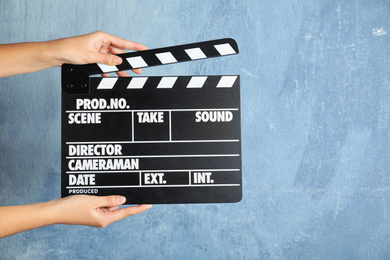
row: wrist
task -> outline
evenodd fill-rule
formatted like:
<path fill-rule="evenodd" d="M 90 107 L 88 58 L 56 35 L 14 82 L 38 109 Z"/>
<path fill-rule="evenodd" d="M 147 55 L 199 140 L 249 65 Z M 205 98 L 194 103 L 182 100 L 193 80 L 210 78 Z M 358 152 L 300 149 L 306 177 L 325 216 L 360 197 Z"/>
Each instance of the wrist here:
<path fill-rule="evenodd" d="M 61 39 L 59 40 L 55 40 L 44 42 L 43 43 L 44 49 L 45 47 L 44 54 L 44 58 L 51 68 L 52 67 L 60 67 L 65 63 L 67 63 L 66 55 L 64 52 L 63 43 L 62 45 Z"/>
<path fill-rule="evenodd" d="M 42 203 L 42 210 L 44 213 L 46 224 L 46 225 L 61 224 L 62 224 L 62 221 L 63 213 L 61 210 L 61 200 L 59 199 L 56 199 Z"/>

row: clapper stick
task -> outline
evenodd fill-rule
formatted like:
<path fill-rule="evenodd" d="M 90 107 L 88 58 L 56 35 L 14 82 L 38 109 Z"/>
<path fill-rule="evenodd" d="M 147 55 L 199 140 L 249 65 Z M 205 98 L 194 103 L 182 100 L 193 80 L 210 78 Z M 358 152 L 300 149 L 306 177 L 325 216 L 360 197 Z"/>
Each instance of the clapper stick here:
<path fill-rule="evenodd" d="M 196 43 L 180 45 L 143 51 L 120 54 L 119 55 L 123 60 L 122 64 L 115 66 L 111 66 L 99 63 L 83 65 L 74 65 L 64 64 L 62 67 L 62 85 L 66 87 L 65 91 L 69 93 L 84 93 L 88 92 L 89 80 L 90 75 L 100 74 L 133 69 L 140 68 L 190 61 L 237 54 L 239 53 L 238 46 L 234 39 L 228 38 L 221 39 Z"/>
<path fill-rule="evenodd" d="M 222 39 L 217 40 L 122 54 L 123 64 L 116 66 L 108 66 L 100 64 L 76 65 L 63 65 L 62 72 L 62 149 L 61 191 L 63 197 L 76 194 L 105 195 L 116 194 L 126 196 L 127 204 L 150 203 L 227 203 L 240 201 L 242 197 L 240 106 L 240 75 L 195 76 L 107 77 L 90 77 L 91 75 L 130 69 L 237 54 L 239 50 L 234 39 Z"/>
<path fill-rule="evenodd" d="M 217 57 L 235 54 L 238 54 L 238 49 L 237 44 L 232 38 L 225 38 L 227 39 L 222 39 L 191 44 L 180 45 L 176 46 L 154 49 L 143 51 L 126 53 L 117 55 L 123 59 L 123 63 L 117 66 L 110 66 L 103 64 L 90 64 L 79 67 L 88 75 L 100 74 L 125 70 L 129 70 L 148 67 L 187 61 Z"/>

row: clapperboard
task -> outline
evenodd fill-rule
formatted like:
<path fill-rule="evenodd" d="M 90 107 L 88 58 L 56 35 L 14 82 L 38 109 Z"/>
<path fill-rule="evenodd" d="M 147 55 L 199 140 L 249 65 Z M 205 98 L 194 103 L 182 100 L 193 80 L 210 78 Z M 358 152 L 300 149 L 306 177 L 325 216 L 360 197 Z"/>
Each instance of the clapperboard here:
<path fill-rule="evenodd" d="M 123 64 L 116 66 L 109 66 L 101 64 L 73 65 L 64 64 L 62 68 L 62 197 L 79 194 L 98 195 L 122 195 L 127 197 L 126 204 L 153 203 L 218 203 L 239 202 L 242 196 L 240 108 L 240 77 L 236 75 L 212 76 L 100 77 L 99 74 L 145 67 L 237 54 L 239 49 L 233 39 L 216 40 L 122 54 Z"/>

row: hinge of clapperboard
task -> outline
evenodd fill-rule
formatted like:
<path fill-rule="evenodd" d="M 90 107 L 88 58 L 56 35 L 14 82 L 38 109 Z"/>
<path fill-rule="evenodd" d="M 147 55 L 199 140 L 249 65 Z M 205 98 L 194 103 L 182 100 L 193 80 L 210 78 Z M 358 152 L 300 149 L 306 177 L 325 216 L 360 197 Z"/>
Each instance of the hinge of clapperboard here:
<path fill-rule="evenodd" d="M 234 39 L 226 38 L 225 39 L 221 39 L 195 43 L 148 50 L 136 52 L 130 52 L 118 55 L 123 59 L 122 64 L 115 66 L 109 66 L 104 64 L 94 63 L 96 64 L 78 65 L 63 64 L 62 68 L 62 87 L 64 92 L 72 94 L 85 94 L 89 93 L 90 79 L 91 75 L 101 74 L 134 69 L 188 61 L 217 57 L 238 54 L 239 52 L 237 44 Z"/>

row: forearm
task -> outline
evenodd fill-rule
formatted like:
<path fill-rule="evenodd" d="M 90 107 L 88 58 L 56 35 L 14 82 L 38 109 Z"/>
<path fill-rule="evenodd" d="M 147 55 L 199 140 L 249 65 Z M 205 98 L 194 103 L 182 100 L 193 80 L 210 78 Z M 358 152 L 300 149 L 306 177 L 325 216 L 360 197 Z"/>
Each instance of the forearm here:
<path fill-rule="evenodd" d="M 26 205 L 0 207 L 0 238 L 4 237 L 20 232 L 33 229 L 44 226 L 54 224 L 56 218 L 53 209 L 55 202 L 53 201 L 46 202 Z"/>
<path fill-rule="evenodd" d="M 61 64 L 59 57 L 60 55 L 56 49 L 57 42 L 53 41 L 47 42 L 30 42 L 26 43 L 6 44 L 0 45 L 0 77 L 10 76 L 13 75 L 27 73 L 41 70 L 56 66 L 60 66 Z"/>

